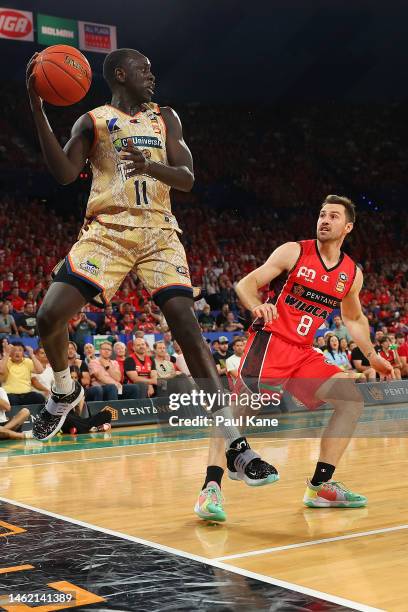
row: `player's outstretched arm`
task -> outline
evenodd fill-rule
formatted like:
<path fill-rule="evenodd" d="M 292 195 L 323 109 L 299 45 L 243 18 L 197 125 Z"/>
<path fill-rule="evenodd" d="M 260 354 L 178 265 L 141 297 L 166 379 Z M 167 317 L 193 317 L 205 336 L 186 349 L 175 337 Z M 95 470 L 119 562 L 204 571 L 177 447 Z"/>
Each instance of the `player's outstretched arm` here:
<path fill-rule="evenodd" d="M 264 264 L 251 272 L 237 283 L 236 292 L 242 304 L 247 308 L 253 312 L 255 316 L 264 318 L 266 323 L 277 317 L 276 307 L 270 303 L 262 304 L 259 298 L 259 289 L 268 284 L 274 279 L 284 272 L 291 270 L 295 266 L 300 254 L 300 245 L 295 242 L 289 242 L 282 245 L 275 250 Z"/>
<path fill-rule="evenodd" d="M 72 128 L 71 138 L 63 150 L 52 130 L 45 113 L 42 100 L 37 94 L 34 87 L 35 83 L 35 77 L 32 73 L 37 53 L 31 59 L 27 65 L 26 82 L 30 103 L 42 151 L 47 166 L 51 173 L 58 182 L 65 185 L 74 181 L 82 169 L 89 154 L 94 137 L 92 120 L 87 113 L 79 118 Z"/>
<path fill-rule="evenodd" d="M 370 338 L 370 333 L 368 321 L 362 310 L 359 296 L 363 283 L 363 275 L 360 269 L 357 268 L 356 276 L 352 287 L 350 291 L 342 301 L 341 306 L 341 312 L 342 318 L 352 338 L 369 361 L 371 366 L 378 372 L 387 376 L 394 377 L 393 369 L 390 363 L 379 356 L 376 352 Z"/>
<path fill-rule="evenodd" d="M 123 160 L 127 162 L 128 167 L 127 172 L 127 179 L 140 174 L 146 174 L 178 190 L 187 192 L 192 189 L 194 182 L 193 162 L 191 153 L 184 140 L 181 123 L 179 118 L 175 111 L 169 107 L 163 107 L 161 110 L 166 126 L 167 131 L 166 144 L 167 156 L 169 165 L 159 163 L 151 161 L 145 158 L 142 152 L 138 150 L 129 140 L 127 148 L 119 155 Z"/>

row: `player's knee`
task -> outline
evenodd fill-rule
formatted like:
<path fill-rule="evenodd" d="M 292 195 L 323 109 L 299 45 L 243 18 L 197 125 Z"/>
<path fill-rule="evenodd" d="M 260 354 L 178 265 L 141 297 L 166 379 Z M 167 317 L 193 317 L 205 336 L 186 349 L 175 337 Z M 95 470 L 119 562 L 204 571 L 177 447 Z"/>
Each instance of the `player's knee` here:
<path fill-rule="evenodd" d="M 66 322 L 61 319 L 61 312 L 57 305 L 57 304 L 45 300 L 40 307 L 37 316 L 37 324 L 40 335 L 51 333 L 60 324 Z"/>
<path fill-rule="evenodd" d="M 363 396 L 356 381 L 355 376 L 345 375 L 337 377 L 331 381 L 330 387 L 322 390 L 323 392 L 320 398 L 332 404 L 337 408 L 345 409 L 349 408 L 356 411 L 362 411 L 364 404 Z"/>
<path fill-rule="evenodd" d="M 354 412 L 362 413 L 364 406 L 364 402 L 362 394 L 354 379 L 340 379 L 336 385 L 336 405 L 343 409 L 350 409 Z"/>
<path fill-rule="evenodd" d="M 171 328 L 174 336 L 181 345 L 186 342 L 202 340 L 202 332 L 194 313 L 192 299 L 178 296 L 166 301 L 161 307 L 164 316 Z"/>

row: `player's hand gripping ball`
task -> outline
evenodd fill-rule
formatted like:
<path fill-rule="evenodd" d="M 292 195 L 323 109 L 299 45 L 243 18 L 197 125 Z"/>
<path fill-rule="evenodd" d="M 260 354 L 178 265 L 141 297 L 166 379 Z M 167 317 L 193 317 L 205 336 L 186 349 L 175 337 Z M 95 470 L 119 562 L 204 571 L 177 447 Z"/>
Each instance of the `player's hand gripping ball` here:
<path fill-rule="evenodd" d="M 76 48 L 66 45 L 55 45 L 47 48 L 33 57 L 29 64 L 28 69 L 33 77 L 33 84 L 36 94 L 41 98 L 51 104 L 58 106 L 68 106 L 80 101 L 87 93 L 90 87 L 92 79 L 92 73 L 90 65 L 85 56 Z"/>

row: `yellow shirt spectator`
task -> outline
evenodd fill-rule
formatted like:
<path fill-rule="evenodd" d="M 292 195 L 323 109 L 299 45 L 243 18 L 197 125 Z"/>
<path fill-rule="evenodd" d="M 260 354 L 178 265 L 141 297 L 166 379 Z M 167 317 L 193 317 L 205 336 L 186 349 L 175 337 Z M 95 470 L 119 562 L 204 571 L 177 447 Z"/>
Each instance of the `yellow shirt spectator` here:
<path fill-rule="evenodd" d="M 2 384 L 7 393 L 19 394 L 28 393 L 31 391 L 31 375 L 34 370 L 34 365 L 31 359 L 25 358 L 19 363 L 14 362 L 9 358 L 7 362 L 7 376 L 6 381 Z"/>

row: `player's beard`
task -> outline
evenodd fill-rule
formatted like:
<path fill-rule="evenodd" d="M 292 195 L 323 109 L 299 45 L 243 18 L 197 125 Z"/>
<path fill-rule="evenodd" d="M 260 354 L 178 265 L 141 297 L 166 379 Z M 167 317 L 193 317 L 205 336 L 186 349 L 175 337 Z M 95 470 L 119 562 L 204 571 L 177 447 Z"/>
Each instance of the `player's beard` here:
<path fill-rule="evenodd" d="M 324 232 L 323 233 L 320 229 L 317 233 L 317 237 L 320 242 L 326 242 L 334 239 L 333 238 L 332 230 L 330 230 L 330 229 Z"/>

